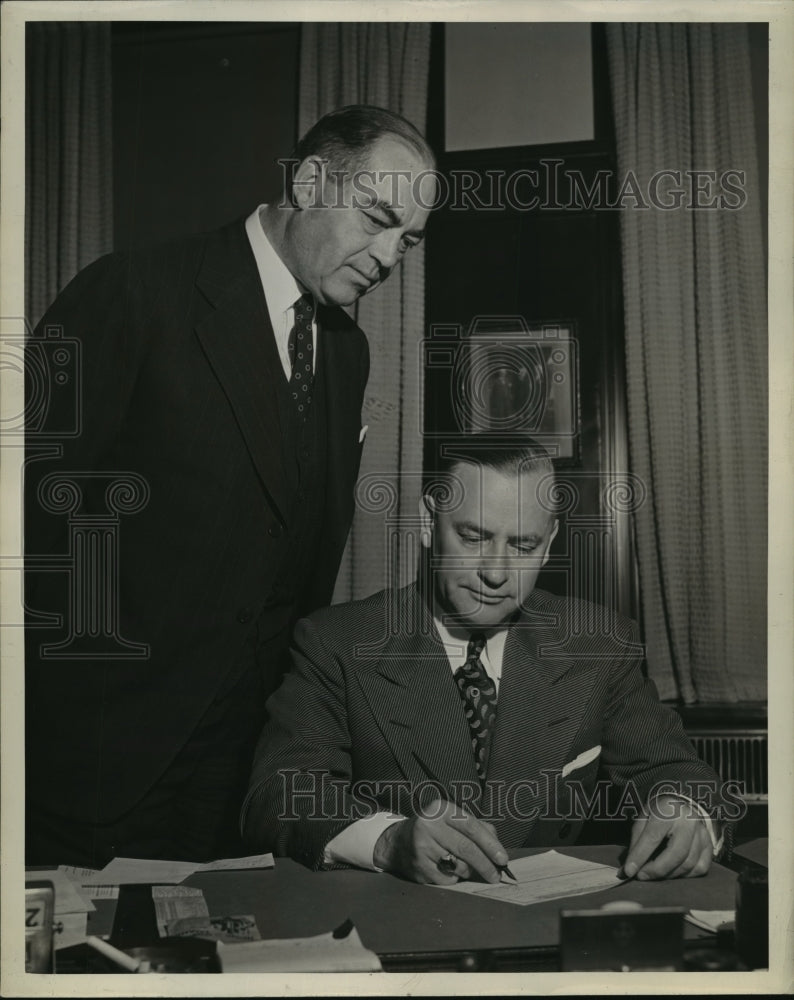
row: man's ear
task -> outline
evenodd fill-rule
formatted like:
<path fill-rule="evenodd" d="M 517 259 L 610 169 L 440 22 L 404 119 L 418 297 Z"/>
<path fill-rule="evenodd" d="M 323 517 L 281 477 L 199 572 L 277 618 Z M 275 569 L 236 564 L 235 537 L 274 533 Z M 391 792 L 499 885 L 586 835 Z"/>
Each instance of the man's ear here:
<path fill-rule="evenodd" d="M 548 560 L 551 546 L 552 543 L 557 534 L 559 527 L 559 520 L 555 518 L 554 522 L 549 534 L 548 540 L 546 544 L 541 566 L 545 566 Z"/>
<path fill-rule="evenodd" d="M 294 204 L 300 210 L 315 207 L 322 207 L 323 203 L 322 198 L 325 180 L 325 173 L 323 161 L 316 157 L 307 157 L 298 166 L 293 177 L 292 187 Z"/>
<path fill-rule="evenodd" d="M 432 543 L 432 535 L 435 512 L 435 507 L 433 497 L 427 494 L 423 494 L 420 498 L 419 503 L 419 513 L 421 529 L 420 537 L 421 543 L 425 548 L 430 548 Z"/>

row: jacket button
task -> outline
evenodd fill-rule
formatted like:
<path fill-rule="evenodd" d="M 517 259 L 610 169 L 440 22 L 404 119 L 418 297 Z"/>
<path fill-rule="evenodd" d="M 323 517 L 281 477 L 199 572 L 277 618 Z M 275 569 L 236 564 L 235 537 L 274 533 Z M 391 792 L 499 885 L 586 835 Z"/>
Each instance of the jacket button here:
<path fill-rule="evenodd" d="M 282 532 L 281 526 L 277 524 L 269 526 L 268 533 L 272 538 L 277 538 L 281 536 Z"/>
<path fill-rule="evenodd" d="M 559 834 L 560 838 L 566 838 L 569 834 L 571 830 L 571 824 L 566 821 L 561 824 L 559 830 Z"/>
<path fill-rule="evenodd" d="M 243 608 L 238 611 L 237 616 L 237 622 L 244 624 L 248 622 L 252 619 L 252 611 L 248 608 Z"/>

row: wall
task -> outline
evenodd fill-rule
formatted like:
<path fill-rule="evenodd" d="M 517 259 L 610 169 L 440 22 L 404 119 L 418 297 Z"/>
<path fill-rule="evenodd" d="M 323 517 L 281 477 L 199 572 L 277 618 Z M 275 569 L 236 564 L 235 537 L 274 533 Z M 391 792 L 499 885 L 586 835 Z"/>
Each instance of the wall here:
<path fill-rule="evenodd" d="M 275 160 L 290 153 L 296 139 L 299 25 L 290 24 L 117 23 L 113 25 L 114 219 L 116 249 L 139 245 L 213 228 L 247 213 L 280 190 L 281 171 Z"/>
<path fill-rule="evenodd" d="M 589 140 L 594 139 L 593 90 L 590 23 L 452 23 L 445 25 L 446 151 Z"/>

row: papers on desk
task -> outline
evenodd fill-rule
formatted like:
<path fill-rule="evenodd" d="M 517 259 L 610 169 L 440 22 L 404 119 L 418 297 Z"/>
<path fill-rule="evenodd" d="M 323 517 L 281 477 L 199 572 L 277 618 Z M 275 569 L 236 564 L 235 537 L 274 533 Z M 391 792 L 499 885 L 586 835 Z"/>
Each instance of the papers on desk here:
<path fill-rule="evenodd" d="M 59 869 L 30 872 L 28 877 L 52 882 L 55 894 L 54 907 L 55 916 L 59 917 L 65 914 L 80 913 L 86 913 L 97 909 L 94 904 L 67 873 Z"/>
<path fill-rule="evenodd" d="M 376 954 L 365 948 L 352 922 L 348 920 L 333 932 L 306 938 L 276 939 L 229 945 L 218 942 L 217 953 L 223 972 L 336 972 L 381 971 L 382 967 Z"/>
<path fill-rule="evenodd" d="M 614 867 L 569 857 L 551 850 L 544 853 L 510 861 L 510 869 L 516 877 L 516 882 L 504 875 L 499 885 L 475 881 L 462 881 L 450 886 L 437 887 L 454 892 L 459 892 L 520 905 L 530 905 L 539 902 L 576 896 L 609 888 L 623 883 L 618 878 L 618 869 Z"/>
<path fill-rule="evenodd" d="M 152 886 L 152 894 L 160 937 L 191 937 L 230 943 L 260 940 L 260 936 L 254 915 L 237 915 L 211 916 L 202 890 L 196 887 L 170 886 Z"/>
<path fill-rule="evenodd" d="M 84 941 L 87 934 L 88 912 L 97 910 L 95 906 L 75 881 L 62 867 L 56 870 L 30 872 L 29 877 L 52 882 L 54 890 L 54 928 L 53 943 L 56 951 Z"/>
<path fill-rule="evenodd" d="M 103 869 L 82 879 L 82 885 L 171 884 L 179 884 L 193 874 L 218 871 L 230 871 L 274 868 L 274 861 L 271 853 L 232 859 L 223 859 L 207 863 L 121 858 L 115 858 Z"/>
<path fill-rule="evenodd" d="M 98 869 L 71 866 L 59 865 L 57 870 L 63 873 L 75 884 L 80 887 L 79 891 L 84 898 L 89 900 L 100 899 L 119 899 L 119 886 L 83 884 L 85 879 L 96 874 Z"/>

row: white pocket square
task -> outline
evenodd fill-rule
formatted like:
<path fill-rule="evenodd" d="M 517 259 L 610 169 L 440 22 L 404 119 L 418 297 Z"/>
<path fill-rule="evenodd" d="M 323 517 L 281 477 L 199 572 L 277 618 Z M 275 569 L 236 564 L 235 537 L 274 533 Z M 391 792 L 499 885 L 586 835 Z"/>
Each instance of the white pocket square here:
<path fill-rule="evenodd" d="M 361 429 L 359 436 L 359 445 L 363 442 L 366 436 L 368 429 L 368 425 L 364 425 Z"/>
<path fill-rule="evenodd" d="M 601 745 L 597 745 L 579 754 L 575 759 L 564 765 L 560 777 L 564 777 L 574 771 L 580 769 L 595 760 L 601 754 Z"/>

